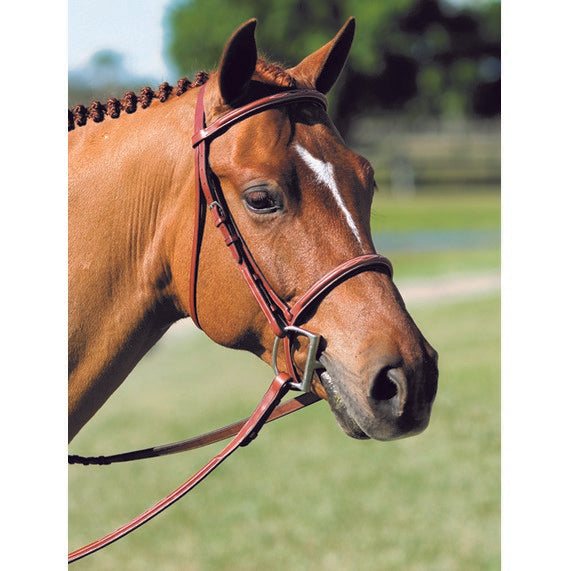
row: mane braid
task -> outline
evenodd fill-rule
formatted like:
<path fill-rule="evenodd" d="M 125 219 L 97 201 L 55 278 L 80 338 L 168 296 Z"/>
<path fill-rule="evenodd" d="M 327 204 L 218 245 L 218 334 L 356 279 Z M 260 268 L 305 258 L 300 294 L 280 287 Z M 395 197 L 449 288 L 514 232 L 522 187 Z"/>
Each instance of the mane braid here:
<path fill-rule="evenodd" d="M 194 81 L 190 81 L 187 77 L 178 80 L 176 89 L 166 82 L 162 83 L 156 92 L 148 86 L 141 89 L 139 95 L 132 91 L 126 92 L 121 100 L 112 97 L 104 104 L 98 101 L 93 101 L 87 108 L 83 105 L 77 105 L 68 111 L 68 131 L 85 125 L 89 119 L 97 123 L 102 121 L 107 117 L 114 119 L 119 118 L 122 111 L 128 114 L 134 113 L 140 105 L 144 110 L 151 105 L 153 99 L 157 99 L 161 102 L 167 101 L 173 90 L 178 97 L 190 89 L 201 86 L 208 80 L 209 76 L 207 72 L 201 71 L 196 74 Z M 296 89 L 296 79 L 283 68 L 277 64 L 269 62 L 263 59 L 258 59 L 255 71 L 256 78 L 263 82 L 277 85 L 281 87 L 292 89 Z"/>
<path fill-rule="evenodd" d="M 269 62 L 264 59 L 258 59 L 256 66 L 255 73 L 258 79 L 266 83 L 272 83 L 284 88 L 295 89 L 297 86 L 295 78 L 287 71 L 277 64 Z"/>
<path fill-rule="evenodd" d="M 133 91 L 126 92 L 121 100 L 114 98 L 108 99 L 106 105 L 94 100 L 87 109 L 84 105 L 77 105 L 68 111 L 68 131 L 85 125 L 89 119 L 97 123 L 103 121 L 106 116 L 113 119 L 118 118 L 122 111 L 129 114 L 134 113 L 137 109 L 139 104 L 144 109 L 150 106 L 153 99 L 157 99 L 161 102 L 165 102 L 172 93 L 174 88 L 165 81 L 159 87 L 156 92 L 148 86 L 141 89 L 138 97 Z M 178 80 L 175 92 L 178 97 L 183 94 L 189 89 L 201 86 L 208 80 L 209 76 L 207 72 L 202 71 L 197 73 L 193 82 L 186 77 Z"/>

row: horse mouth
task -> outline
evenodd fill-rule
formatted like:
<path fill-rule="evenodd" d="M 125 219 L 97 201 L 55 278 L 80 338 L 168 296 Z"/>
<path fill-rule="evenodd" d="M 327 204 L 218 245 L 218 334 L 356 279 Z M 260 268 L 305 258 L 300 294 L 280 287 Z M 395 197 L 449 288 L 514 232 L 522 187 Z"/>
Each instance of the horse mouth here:
<path fill-rule="evenodd" d="M 345 401 L 341 395 L 327 370 L 324 369 L 319 372 L 320 381 L 327 395 L 327 400 L 333 413 L 339 425 L 347 435 L 356 439 L 369 439 L 370 437 L 362 430 L 358 424 L 349 413 L 346 406 Z"/>
<path fill-rule="evenodd" d="M 351 394 L 344 383 L 339 380 L 329 369 L 319 370 L 319 377 L 322 385 L 327 395 L 327 400 L 339 426 L 349 436 L 356 439 L 374 439 L 384 441 L 388 441 L 415 435 L 423 431 L 429 423 L 432 401 L 419 403 L 414 406 L 403 401 L 406 390 L 404 384 L 395 379 L 393 388 L 387 389 L 387 393 L 380 403 L 372 404 L 370 398 L 359 398 Z"/>

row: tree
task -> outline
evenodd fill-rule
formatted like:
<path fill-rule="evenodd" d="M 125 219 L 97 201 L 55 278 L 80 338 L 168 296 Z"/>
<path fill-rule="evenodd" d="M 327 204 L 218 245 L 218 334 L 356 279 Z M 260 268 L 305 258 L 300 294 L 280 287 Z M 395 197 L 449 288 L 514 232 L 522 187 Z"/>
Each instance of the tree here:
<path fill-rule="evenodd" d="M 120 83 L 121 76 L 124 75 L 123 66 L 123 56 L 114 50 L 100 50 L 93 55 L 90 62 L 94 75 L 97 79 L 97 83 L 104 86 L 112 86 Z"/>
<path fill-rule="evenodd" d="M 215 68 L 226 40 L 235 28 L 254 16 L 260 21 L 256 33 L 259 47 L 273 60 L 291 66 L 332 38 L 350 15 L 357 18 L 356 36 L 346 71 L 332 94 L 332 113 L 342 132 L 347 129 L 351 118 L 355 113 L 393 111 L 435 115 L 460 114 L 465 115 L 482 113 L 490 116 L 499 113 L 499 65 L 500 51 L 499 2 L 493 1 L 472 8 L 452 9 L 449 4 L 435 0 L 289 0 L 188 0 L 174 4 L 166 20 L 171 31 L 168 49 L 173 62 L 182 73 Z"/>

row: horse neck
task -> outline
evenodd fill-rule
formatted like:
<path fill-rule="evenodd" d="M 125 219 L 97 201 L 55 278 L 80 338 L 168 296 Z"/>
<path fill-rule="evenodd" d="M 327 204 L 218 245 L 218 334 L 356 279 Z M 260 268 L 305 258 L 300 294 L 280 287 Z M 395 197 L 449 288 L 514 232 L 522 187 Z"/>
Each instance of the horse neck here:
<path fill-rule="evenodd" d="M 191 236 L 193 163 L 188 128 L 193 113 L 188 104 L 179 106 L 185 121 L 175 118 L 175 107 L 167 102 L 155 104 L 143 111 L 99 124 L 89 124 L 71 133 L 69 147 L 69 361 L 70 436 L 74 435 L 114 391 L 153 344 L 159 339 L 172 323 L 186 313 L 181 300 L 188 291 L 188 270 Z"/>

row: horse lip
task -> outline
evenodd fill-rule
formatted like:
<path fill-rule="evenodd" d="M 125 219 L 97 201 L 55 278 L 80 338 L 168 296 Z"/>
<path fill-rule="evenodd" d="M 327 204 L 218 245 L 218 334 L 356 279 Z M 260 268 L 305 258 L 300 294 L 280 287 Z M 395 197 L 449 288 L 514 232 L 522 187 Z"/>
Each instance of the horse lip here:
<path fill-rule="evenodd" d="M 326 369 L 321 369 L 318 373 L 321 383 L 327 395 L 327 399 L 331 409 L 335 416 L 338 423 L 347 435 L 357 439 L 368 439 L 370 438 L 361 428 L 349 413 L 344 400 L 329 373 Z"/>

